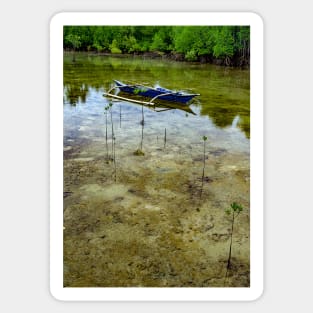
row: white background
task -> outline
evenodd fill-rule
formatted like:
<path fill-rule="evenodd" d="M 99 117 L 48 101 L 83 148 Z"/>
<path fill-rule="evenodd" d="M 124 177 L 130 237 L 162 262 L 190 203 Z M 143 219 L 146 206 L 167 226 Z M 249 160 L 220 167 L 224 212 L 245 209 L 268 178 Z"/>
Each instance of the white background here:
<path fill-rule="evenodd" d="M 0 221 L 0 308 L 2 312 L 133 312 L 203 312 L 261 312 L 278 310 L 282 312 L 312 312 L 312 230 L 312 162 L 313 158 L 311 134 L 313 130 L 311 121 L 313 80 L 312 75 L 312 2 L 303 0 L 294 1 L 252 0 L 186 1 L 182 0 L 134 1 L 59 0 L 47 1 L 32 0 L 24 1 L 10 0 L 1 4 L 0 17 L 0 72 L 1 78 L 0 117 L 0 180 L 1 184 Z M 177 11 L 177 7 L 181 11 L 251 11 L 260 14 L 264 19 L 265 49 L 264 92 L 265 188 L 264 200 L 265 208 L 264 230 L 265 238 L 265 265 L 264 294 L 259 300 L 252 302 L 216 302 L 186 303 L 162 302 L 144 303 L 62 302 L 54 300 L 49 294 L 49 19 L 59 11 Z"/>

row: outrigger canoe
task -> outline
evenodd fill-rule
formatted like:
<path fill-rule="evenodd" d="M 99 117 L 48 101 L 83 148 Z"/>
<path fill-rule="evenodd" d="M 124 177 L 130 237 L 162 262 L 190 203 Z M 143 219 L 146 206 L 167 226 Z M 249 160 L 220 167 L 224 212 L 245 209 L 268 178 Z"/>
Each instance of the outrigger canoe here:
<path fill-rule="evenodd" d="M 116 86 L 112 87 L 105 95 L 108 96 L 112 96 L 117 98 L 121 98 L 121 97 L 111 94 L 111 91 L 116 88 L 117 88 L 122 92 L 134 95 L 136 95 L 152 99 L 148 102 L 140 101 L 146 104 L 152 104 L 156 100 L 162 100 L 170 102 L 174 102 L 183 104 L 187 104 L 190 100 L 199 95 L 200 94 L 191 94 L 180 91 L 173 91 L 165 88 L 159 87 L 149 87 L 144 85 L 138 84 L 131 85 L 123 83 L 117 80 L 114 80 Z M 139 100 L 135 102 L 140 102 Z"/>

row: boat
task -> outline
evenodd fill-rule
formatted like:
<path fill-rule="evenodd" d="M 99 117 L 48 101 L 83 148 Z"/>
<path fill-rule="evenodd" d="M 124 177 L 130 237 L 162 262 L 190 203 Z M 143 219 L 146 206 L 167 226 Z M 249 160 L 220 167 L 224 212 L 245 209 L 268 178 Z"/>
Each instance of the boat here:
<path fill-rule="evenodd" d="M 115 86 L 111 88 L 108 92 L 103 95 L 131 101 L 139 103 L 154 105 L 154 100 L 160 100 L 169 102 L 173 102 L 181 104 L 186 104 L 196 96 L 198 96 L 201 94 L 191 94 L 180 91 L 175 91 L 161 87 L 151 87 L 140 84 L 126 84 L 118 80 L 114 80 Z M 125 98 L 119 96 L 111 93 L 117 87 L 121 92 L 137 96 L 140 96 L 152 99 L 149 101 L 141 101 L 137 99 L 133 99 Z"/>

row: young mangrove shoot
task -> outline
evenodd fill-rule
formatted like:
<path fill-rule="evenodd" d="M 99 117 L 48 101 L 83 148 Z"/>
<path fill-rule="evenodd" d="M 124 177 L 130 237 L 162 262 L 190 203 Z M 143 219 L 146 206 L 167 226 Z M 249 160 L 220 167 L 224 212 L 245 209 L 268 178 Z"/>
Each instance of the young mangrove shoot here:
<path fill-rule="evenodd" d="M 111 101 L 110 101 L 109 105 L 111 118 L 111 125 L 112 131 L 111 129 L 112 146 L 112 159 L 114 166 L 114 171 L 115 183 L 117 178 L 116 173 L 116 162 L 115 145 L 115 140 L 116 140 L 114 131 L 113 116 L 112 107 L 113 105 Z"/>
<path fill-rule="evenodd" d="M 108 149 L 108 122 L 107 113 L 108 115 L 109 106 L 107 106 L 103 109 L 105 109 L 106 123 L 106 131 L 105 135 L 106 141 L 106 160 L 108 163 L 109 158 Z"/>
<path fill-rule="evenodd" d="M 122 116 L 121 103 L 119 107 L 120 109 L 120 127 L 121 129 L 121 124 Z"/>
<path fill-rule="evenodd" d="M 142 126 L 141 129 L 141 139 L 140 148 L 142 152 L 143 150 L 143 146 L 144 132 L 144 122 L 140 125 Z"/>
<path fill-rule="evenodd" d="M 142 106 L 142 116 L 141 125 L 144 125 L 144 117 L 143 104 Z"/>
<path fill-rule="evenodd" d="M 144 131 L 144 117 L 143 104 L 142 106 L 142 120 L 140 121 L 141 127 L 141 134 L 140 149 L 139 147 L 136 151 L 135 150 L 133 154 L 137 156 L 143 156 L 145 155 L 143 151 L 143 147 Z"/>
<path fill-rule="evenodd" d="M 166 134 L 166 129 L 165 127 L 164 138 L 164 151 L 166 147 L 166 139 L 167 141 Z"/>
<path fill-rule="evenodd" d="M 111 141 L 112 147 L 112 159 L 113 161 L 114 150 L 113 152 L 114 148 L 114 130 L 113 119 L 113 115 L 112 108 L 113 104 L 110 100 L 109 106 L 110 110 L 111 122 L 111 129 L 112 127 L 111 134 L 111 139 L 112 143 Z"/>
<path fill-rule="evenodd" d="M 117 180 L 117 172 L 116 159 L 116 155 L 115 153 L 116 149 L 115 151 L 116 141 L 115 142 L 116 138 L 114 135 L 113 139 L 114 145 L 113 143 L 114 150 L 112 151 L 114 151 L 113 155 L 114 171 L 114 179 L 116 183 Z"/>
<path fill-rule="evenodd" d="M 205 144 L 207 140 L 207 137 L 205 136 L 202 137 L 203 141 L 203 164 L 202 179 L 202 183 L 200 193 L 200 198 L 201 200 L 203 189 L 204 181 L 205 165 L 206 149 Z"/>
<path fill-rule="evenodd" d="M 228 208 L 224 211 L 227 215 L 231 215 L 231 226 L 230 241 L 229 252 L 228 256 L 226 272 L 224 282 L 224 286 L 225 286 L 231 264 L 232 245 L 233 240 L 233 236 L 234 222 L 243 209 L 243 207 L 239 204 L 235 202 L 233 202 L 230 206 L 230 208 Z"/>

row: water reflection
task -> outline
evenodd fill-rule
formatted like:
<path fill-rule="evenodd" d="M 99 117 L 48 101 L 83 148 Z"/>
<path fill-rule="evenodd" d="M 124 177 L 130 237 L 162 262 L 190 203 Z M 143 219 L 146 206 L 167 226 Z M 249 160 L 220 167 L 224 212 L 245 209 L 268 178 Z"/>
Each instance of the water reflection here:
<path fill-rule="evenodd" d="M 237 115 L 234 119 L 231 126 L 232 128 L 236 128 L 240 119 L 241 118 Z"/>
<path fill-rule="evenodd" d="M 209 117 L 216 126 L 221 128 L 230 127 L 237 116 L 239 117 L 236 126 L 245 132 L 247 139 L 250 135 L 250 79 L 248 70 L 243 70 L 219 67 L 205 64 L 194 64 L 178 62 L 173 62 L 165 60 L 150 60 L 139 58 L 116 58 L 104 56 L 89 56 L 82 54 L 78 54 L 74 64 L 70 55 L 64 55 L 64 103 L 68 103 L 73 106 L 80 102 L 90 104 L 89 91 L 92 88 L 99 92 L 108 89 L 112 83 L 113 79 L 118 79 L 129 82 L 146 83 L 153 86 L 157 83 L 167 88 L 175 90 L 183 90 L 187 92 L 196 92 L 202 94 L 190 108 L 188 113 L 194 113 L 192 108 L 197 108 L 197 114 Z M 164 106 L 155 109 L 160 110 L 172 109 L 168 104 Z"/>
<path fill-rule="evenodd" d="M 67 102 L 74 106 L 78 103 L 81 102 L 81 103 L 85 103 L 87 98 L 88 93 L 88 89 L 85 85 L 85 84 L 80 85 L 72 84 L 68 84 L 64 86 L 64 90 L 65 102 Z"/>

